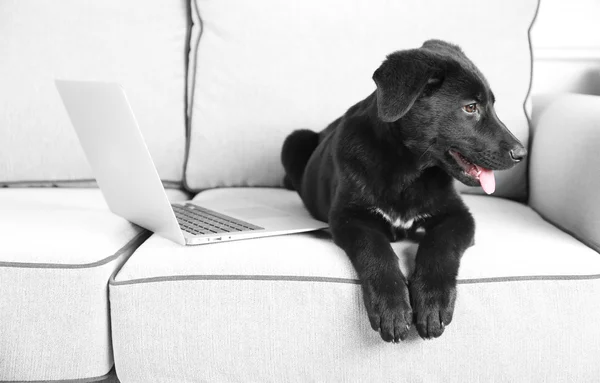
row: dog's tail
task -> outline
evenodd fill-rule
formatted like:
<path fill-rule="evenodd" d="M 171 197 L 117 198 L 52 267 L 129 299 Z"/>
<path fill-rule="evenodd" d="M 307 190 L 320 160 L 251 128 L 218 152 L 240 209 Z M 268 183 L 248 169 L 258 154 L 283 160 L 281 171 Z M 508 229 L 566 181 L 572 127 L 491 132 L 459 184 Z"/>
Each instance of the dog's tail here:
<path fill-rule="evenodd" d="M 286 174 L 283 181 L 286 189 L 301 191 L 301 183 L 304 171 L 309 159 L 319 143 L 319 134 L 310 130 L 303 129 L 294 131 L 285 139 L 282 150 L 281 156 L 281 160 L 285 170 Z"/>

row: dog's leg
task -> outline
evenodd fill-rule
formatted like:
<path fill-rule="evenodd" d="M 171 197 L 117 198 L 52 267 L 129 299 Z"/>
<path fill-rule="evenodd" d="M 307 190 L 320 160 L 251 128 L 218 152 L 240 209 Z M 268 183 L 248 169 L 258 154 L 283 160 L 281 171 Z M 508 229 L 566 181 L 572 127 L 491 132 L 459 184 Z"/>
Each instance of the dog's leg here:
<path fill-rule="evenodd" d="M 397 342 L 406 339 L 412 320 L 412 312 L 410 304 L 407 281 L 399 268 L 398 259 L 390 245 L 389 238 L 389 228 L 383 220 L 373 217 L 365 217 L 357 218 L 355 214 L 347 213 L 336 214 L 330 221 L 331 229 L 335 243 L 346 252 L 358 273 L 362 286 L 364 302 L 372 328 L 380 333 L 383 340 Z"/>
<path fill-rule="evenodd" d="M 472 243 L 474 236 L 475 225 L 471 214 L 466 210 L 461 210 L 453 214 L 448 215 L 426 226 L 426 233 L 420 243 L 415 262 L 415 270 L 410 280 L 410 290 L 413 310 L 416 314 L 416 327 L 421 337 L 426 338 L 439 337 L 452 319 L 456 295 L 456 279 L 461 258 L 464 252 Z"/>

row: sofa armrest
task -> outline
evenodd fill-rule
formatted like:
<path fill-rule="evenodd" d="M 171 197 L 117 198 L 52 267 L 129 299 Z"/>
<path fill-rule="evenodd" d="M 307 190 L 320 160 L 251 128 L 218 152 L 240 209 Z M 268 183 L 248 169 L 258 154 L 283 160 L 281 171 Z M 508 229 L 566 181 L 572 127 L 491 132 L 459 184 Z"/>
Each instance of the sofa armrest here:
<path fill-rule="evenodd" d="M 530 179 L 530 205 L 546 219 L 577 238 L 600 253 L 600 96 L 573 94 L 558 95 L 550 102 L 545 101 L 545 107 L 534 121 L 534 131 L 531 151 L 529 175 Z"/>

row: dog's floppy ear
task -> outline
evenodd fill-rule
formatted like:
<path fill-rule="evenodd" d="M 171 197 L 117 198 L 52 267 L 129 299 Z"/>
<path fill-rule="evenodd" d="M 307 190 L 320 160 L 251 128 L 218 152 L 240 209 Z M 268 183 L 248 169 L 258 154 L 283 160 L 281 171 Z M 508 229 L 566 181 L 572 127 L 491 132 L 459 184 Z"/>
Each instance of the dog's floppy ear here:
<path fill-rule="evenodd" d="M 457 54 L 463 56 L 464 56 L 464 52 L 462 50 L 458 45 L 447 42 L 442 40 L 435 39 L 431 39 L 423 42 L 422 48 L 431 50 L 446 54 L 453 55 Z"/>
<path fill-rule="evenodd" d="M 391 53 L 373 75 L 373 79 L 377 86 L 376 94 L 378 115 L 380 119 L 386 122 L 395 122 L 408 112 L 418 97 L 429 83 L 439 82 L 439 75 L 442 58 L 435 53 L 422 49 L 413 49 Z"/>

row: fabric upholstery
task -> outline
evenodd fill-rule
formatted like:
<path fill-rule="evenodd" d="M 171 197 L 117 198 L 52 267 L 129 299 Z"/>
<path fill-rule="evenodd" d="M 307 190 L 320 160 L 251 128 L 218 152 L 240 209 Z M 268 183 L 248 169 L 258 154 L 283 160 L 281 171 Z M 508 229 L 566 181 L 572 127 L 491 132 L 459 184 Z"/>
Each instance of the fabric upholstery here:
<path fill-rule="evenodd" d="M 530 205 L 544 217 L 600 252 L 600 150 L 600 96 L 565 94 L 556 97 L 540 114 L 536 119 L 535 136 L 531 149 L 532 153 L 530 173 L 531 186 Z"/>
<path fill-rule="evenodd" d="M 480 196 L 464 196 L 475 217 L 477 226 L 476 243 L 463 257 L 459 278 L 457 306 L 454 319 L 441 338 L 429 342 L 421 341 L 413 327 L 408 341 L 398 345 L 385 344 L 369 326 L 356 274 L 344 253 L 334 245 L 325 231 L 192 247 L 181 247 L 154 235 L 124 264 L 109 284 L 116 372 L 124 382 L 145 382 L 157 377 L 166 382 L 203 381 L 340 381 L 353 382 L 376 381 L 437 381 L 441 375 L 449 382 L 482 381 L 588 381 L 600 373 L 600 368 L 592 360 L 600 348 L 600 331 L 592 318 L 600 314 L 598 307 L 588 303 L 600 292 L 600 258 L 596 252 L 544 220 L 528 206 L 502 199 Z M 293 195 L 284 190 L 238 188 L 206 191 L 195 197 L 197 201 L 234 196 L 276 203 Z M 408 276 L 413 268 L 417 245 L 408 241 L 393 244 L 402 269 Z M 578 315 L 583 309 L 586 313 L 585 318 Z"/>
<path fill-rule="evenodd" d="M 60 189 L 56 188 L 28 189 L 0 188 L 0 229 L 2 236 L 0 251 L 0 324 L 0 381 L 36 381 L 92 378 L 105 375 L 113 366 L 108 309 L 107 282 L 110 276 L 148 236 L 147 232 L 110 212 L 98 189 Z M 167 192 L 172 198 L 183 199 L 186 195 L 176 189 Z"/>
<path fill-rule="evenodd" d="M 370 78 L 387 54 L 397 50 L 418 47 L 427 39 L 438 38 L 458 43 L 487 77 L 496 95 L 498 116 L 527 145 L 528 125 L 523 106 L 530 84 L 530 48 L 526 36 L 537 6 L 537 0 L 483 2 L 472 8 L 459 1 L 442 2 L 435 0 L 413 2 L 318 0 L 283 2 L 272 0 L 262 1 L 260 7 L 253 2 L 237 0 L 210 1 L 192 0 L 193 23 L 190 58 L 190 144 L 185 178 L 187 185 L 195 190 L 224 186 L 280 186 L 284 172 L 279 159 L 282 141 L 293 129 L 306 128 L 320 130 L 345 112 L 350 106 L 368 96 L 376 87 Z M 526 195 L 526 164 L 499 174 L 496 195 L 524 199 Z M 460 188 L 479 193 L 481 188 Z M 493 13 L 493 18 L 480 16 Z"/>
<path fill-rule="evenodd" d="M 47 181 L 83 180 L 90 182 L 94 178 L 54 85 L 54 79 L 92 80 L 120 82 L 125 88 L 131 104 L 162 180 L 181 182 L 182 178 L 185 146 L 185 85 L 188 24 L 188 3 L 182 0 L 122 1 L 117 0 L 97 1 L 68 0 L 57 2 L 38 0 L 4 0 L 1 5 L 0 20 L 0 82 L 2 89 L 0 98 L 0 184 L 21 181 Z"/>

